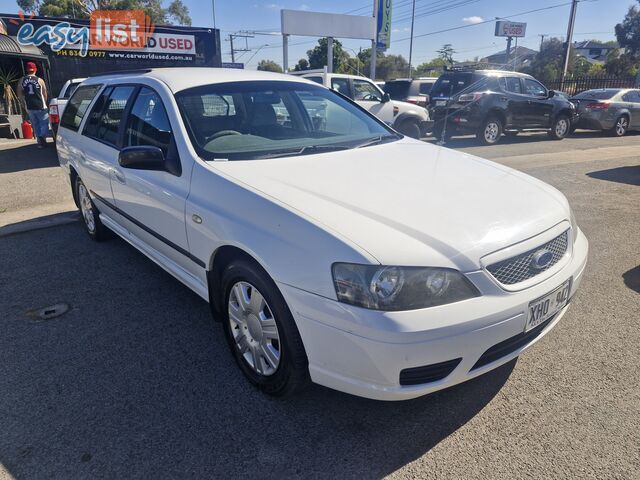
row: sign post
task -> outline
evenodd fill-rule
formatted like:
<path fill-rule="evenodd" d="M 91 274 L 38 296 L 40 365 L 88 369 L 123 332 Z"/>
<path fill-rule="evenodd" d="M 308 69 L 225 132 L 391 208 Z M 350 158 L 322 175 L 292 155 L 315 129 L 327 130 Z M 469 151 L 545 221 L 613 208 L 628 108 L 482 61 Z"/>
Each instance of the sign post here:
<path fill-rule="evenodd" d="M 496 22 L 495 29 L 495 36 L 502 37 L 507 37 L 507 44 L 505 56 L 505 64 L 508 65 L 510 61 L 511 45 L 513 38 L 525 37 L 527 24 L 522 22 L 512 22 L 500 20 Z"/>

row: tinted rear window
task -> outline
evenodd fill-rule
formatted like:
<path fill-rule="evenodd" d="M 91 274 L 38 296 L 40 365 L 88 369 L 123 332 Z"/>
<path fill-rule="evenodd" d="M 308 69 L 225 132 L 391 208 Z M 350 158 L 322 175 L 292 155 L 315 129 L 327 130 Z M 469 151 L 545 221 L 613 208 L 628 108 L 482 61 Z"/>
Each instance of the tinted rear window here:
<path fill-rule="evenodd" d="M 589 90 L 579 94 L 574 98 L 583 99 L 589 99 L 606 100 L 611 98 L 615 95 L 621 91 L 619 90 Z"/>
<path fill-rule="evenodd" d="M 387 82 L 384 86 L 384 91 L 390 95 L 393 100 L 403 100 L 407 98 L 409 93 L 409 90 L 411 82 L 409 81 L 393 81 Z"/>
<path fill-rule="evenodd" d="M 101 87 L 101 85 L 91 85 L 77 88 L 65 109 L 60 124 L 61 126 L 69 129 L 77 131 L 84 116 L 88 108 L 96 94 Z"/>
<path fill-rule="evenodd" d="M 432 89 L 430 93 L 431 97 L 447 97 L 460 92 L 483 78 L 482 76 L 474 74 L 470 72 L 458 72 L 454 73 L 446 73 L 439 77 Z"/>
<path fill-rule="evenodd" d="M 419 88 L 419 94 L 428 95 L 431 91 L 434 83 L 432 82 L 423 82 L 425 83 L 420 83 Z"/>

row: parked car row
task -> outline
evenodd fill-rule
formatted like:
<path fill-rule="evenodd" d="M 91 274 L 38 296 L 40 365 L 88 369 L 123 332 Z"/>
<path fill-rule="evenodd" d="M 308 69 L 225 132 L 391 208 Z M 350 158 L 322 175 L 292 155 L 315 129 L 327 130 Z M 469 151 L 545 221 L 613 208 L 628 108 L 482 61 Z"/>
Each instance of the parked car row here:
<path fill-rule="evenodd" d="M 549 89 L 530 75 L 508 71 L 486 70 L 446 72 L 438 78 L 430 93 L 429 113 L 434 124 L 433 133 L 436 138 L 446 138 L 456 135 L 475 134 L 479 142 L 486 145 L 498 144 L 503 135 L 513 136 L 524 130 L 533 131 L 538 130 L 547 131 L 550 138 L 560 141 L 577 128 L 582 128 L 607 131 L 616 136 L 623 136 L 629 129 L 640 129 L 640 89 L 612 89 L 590 90 L 570 98 L 566 95 Z"/>
<path fill-rule="evenodd" d="M 232 354 L 245 377 L 267 394 L 279 396 L 295 393 L 311 381 L 344 392 L 381 400 L 409 399 L 455 385 L 488 372 L 514 359 L 555 327 L 569 307 L 584 274 L 589 247 L 563 194 L 541 181 L 492 162 L 404 136 L 348 98 L 359 92 L 350 78 L 342 94 L 303 78 L 267 72 L 228 69 L 170 68 L 94 76 L 79 85 L 65 107 L 57 136 L 57 151 L 90 238 L 103 241 L 113 231 L 207 301 L 222 326 Z M 451 97 L 454 87 L 438 89 Z"/>

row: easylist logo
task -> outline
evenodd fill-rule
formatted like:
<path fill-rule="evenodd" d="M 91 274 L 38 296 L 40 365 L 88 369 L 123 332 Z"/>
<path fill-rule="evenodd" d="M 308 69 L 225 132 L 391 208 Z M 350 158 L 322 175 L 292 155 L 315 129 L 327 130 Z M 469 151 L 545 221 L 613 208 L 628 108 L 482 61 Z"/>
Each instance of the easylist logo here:
<path fill-rule="evenodd" d="M 155 28 L 149 17 L 145 15 L 144 11 L 132 10 L 96 10 L 91 13 L 90 20 L 90 40 L 91 48 L 96 49 L 140 49 L 145 47 Z"/>

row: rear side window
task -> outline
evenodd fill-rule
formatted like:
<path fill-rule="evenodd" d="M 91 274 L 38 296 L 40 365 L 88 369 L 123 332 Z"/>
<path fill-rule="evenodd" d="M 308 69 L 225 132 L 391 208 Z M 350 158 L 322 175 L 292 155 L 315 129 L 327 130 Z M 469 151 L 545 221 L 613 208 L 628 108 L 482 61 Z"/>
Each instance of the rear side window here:
<path fill-rule="evenodd" d="M 623 96 L 623 100 L 628 102 L 639 103 L 640 103 L 640 91 L 631 91 L 627 93 Z"/>
<path fill-rule="evenodd" d="M 94 97 L 101 87 L 101 85 L 91 85 L 89 86 L 79 87 L 69 101 L 64 111 L 60 124 L 62 127 L 77 131 L 88 108 Z"/>
<path fill-rule="evenodd" d="M 125 136 L 124 146 L 154 146 L 160 148 L 167 157 L 172 136 L 170 123 L 164 106 L 159 96 L 153 91 L 147 88 L 142 88 L 139 93 L 132 107 L 128 120 Z"/>
<path fill-rule="evenodd" d="M 499 79 L 499 83 L 503 91 L 519 94 L 522 94 L 522 91 L 520 79 L 517 77 L 502 77 Z"/>
<path fill-rule="evenodd" d="M 69 84 L 69 85 L 66 89 L 62 97 L 60 98 L 69 98 L 75 91 L 80 83 L 81 82 L 73 82 Z"/>
<path fill-rule="evenodd" d="M 97 125 L 88 125 L 85 134 L 92 137 L 114 146 L 118 146 L 118 134 L 123 115 L 128 101 L 134 90 L 134 86 L 119 86 L 113 88 L 108 98 L 101 102 L 97 102 L 91 113 L 91 119 L 97 119 Z"/>
<path fill-rule="evenodd" d="M 348 79 L 344 78 L 333 78 L 331 81 L 331 88 L 343 95 L 350 97 L 349 88 L 349 84 Z"/>
<path fill-rule="evenodd" d="M 474 74 L 470 72 L 458 72 L 454 73 L 444 73 L 435 83 L 430 93 L 431 97 L 448 97 L 457 94 L 470 87 L 476 87 L 481 88 L 484 79 L 484 84 L 486 84 L 486 77 Z"/>
<path fill-rule="evenodd" d="M 386 93 L 394 100 L 405 100 L 409 95 L 409 90 L 411 85 L 411 81 L 392 81 L 385 83 L 383 88 Z"/>

